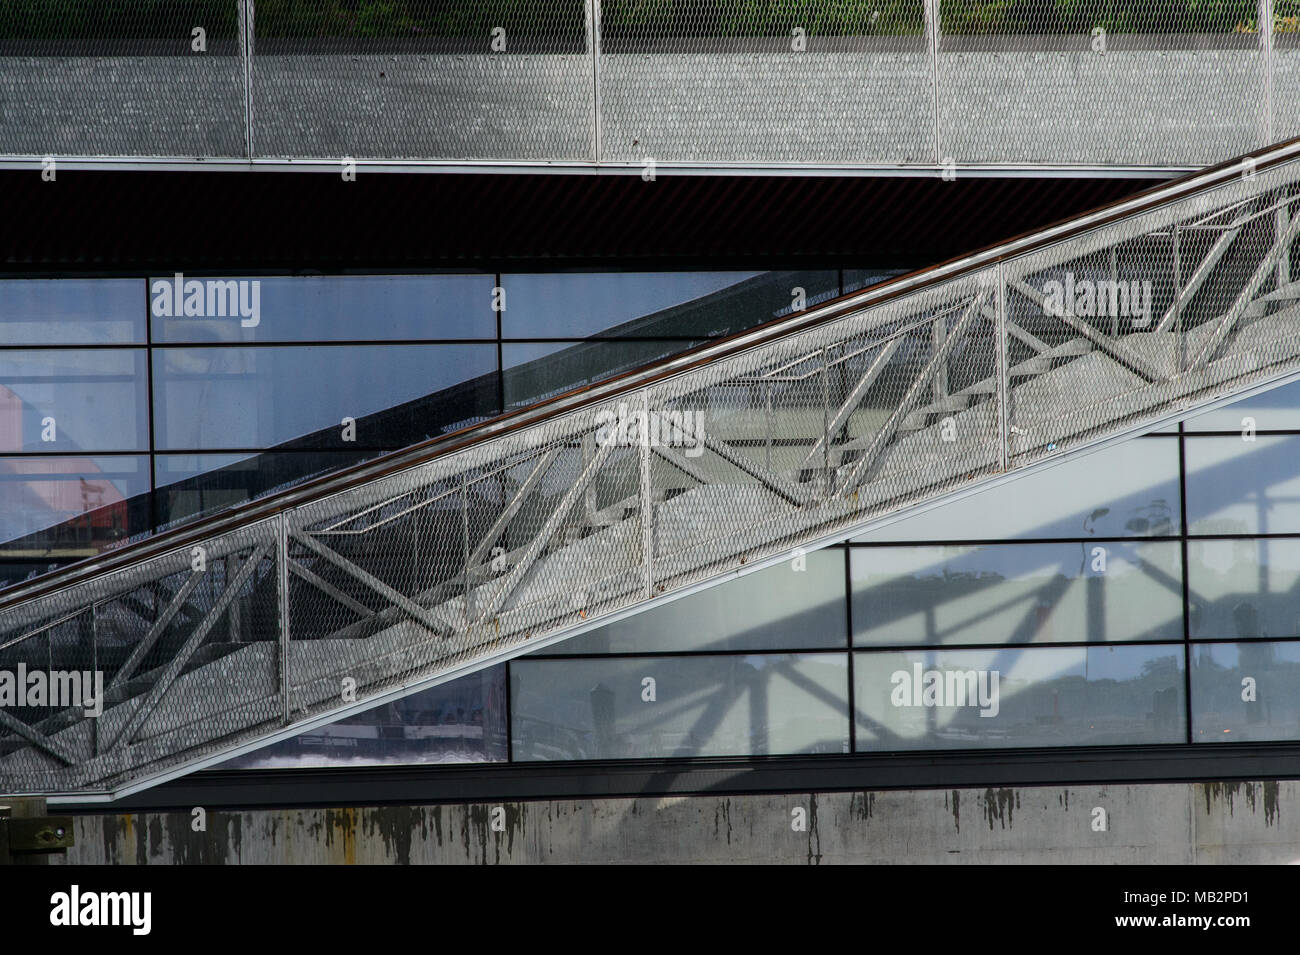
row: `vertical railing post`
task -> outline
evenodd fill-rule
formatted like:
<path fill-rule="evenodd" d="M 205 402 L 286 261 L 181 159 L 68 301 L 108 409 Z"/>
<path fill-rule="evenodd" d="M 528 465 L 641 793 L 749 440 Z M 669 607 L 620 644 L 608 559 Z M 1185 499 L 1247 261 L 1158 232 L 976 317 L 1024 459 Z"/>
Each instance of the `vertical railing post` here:
<path fill-rule="evenodd" d="M 822 447 L 823 451 L 822 486 L 822 493 L 824 498 L 829 501 L 832 491 L 832 486 L 829 449 L 831 440 L 830 429 L 830 418 L 831 414 L 830 401 L 828 349 L 824 346 L 821 350 L 822 378 L 823 429 Z"/>
<path fill-rule="evenodd" d="M 1275 240 L 1282 243 L 1289 230 L 1292 218 L 1289 190 L 1287 186 L 1281 185 L 1275 192 L 1279 200 L 1274 216 Z M 1290 285 L 1292 280 L 1291 265 L 1291 252 L 1288 247 L 1282 251 L 1277 260 L 1276 275 L 1276 286 L 1279 290 Z"/>
<path fill-rule="evenodd" d="M 1109 250 L 1108 258 L 1109 262 L 1110 281 L 1112 282 L 1112 288 L 1117 288 L 1119 281 L 1118 258 L 1118 250 L 1116 245 L 1112 245 Z M 1118 339 L 1120 334 L 1119 309 L 1114 309 L 1111 318 L 1111 335 L 1112 339 Z"/>
<path fill-rule="evenodd" d="M 1263 102 L 1262 106 L 1263 146 L 1271 145 L 1274 140 L 1274 48 L 1273 22 L 1274 18 L 1273 0 L 1258 0 L 1258 25 L 1263 78 Z"/>
<path fill-rule="evenodd" d="M 1011 416 L 1009 405 L 1011 395 L 1006 333 L 1007 309 L 1005 267 L 1004 263 L 998 263 L 994 270 L 995 292 L 995 349 L 998 433 L 999 437 L 999 471 L 1006 472 L 1010 466 L 1011 454 L 1009 445 Z"/>
<path fill-rule="evenodd" d="M 281 510 L 276 518 L 277 592 L 279 635 L 279 680 L 282 703 L 282 720 L 286 726 L 290 721 L 289 674 L 290 630 L 288 550 L 287 513 Z"/>
<path fill-rule="evenodd" d="M 101 661 L 99 652 L 99 629 L 98 625 L 100 616 L 97 609 L 105 601 L 98 601 L 91 605 L 90 634 L 92 665 L 92 673 L 100 672 Z M 100 751 L 99 742 L 99 720 L 95 719 L 91 721 L 90 736 L 90 752 L 94 755 L 99 755 Z M 103 701 L 96 698 L 95 702 L 99 707 L 102 713 Z"/>
<path fill-rule="evenodd" d="M 923 0 L 924 8 L 925 30 L 932 71 L 932 99 L 934 138 L 934 161 L 937 166 L 944 164 L 940 126 L 939 73 L 940 21 L 939 0 Z"/>
<path fill-rule="evenodd" d="M 254 25 L 254 0 L 236 0 L 238 11 L 238 35 L 237 42 L 241 65 L 244 99 L 245 149 L 247 158 L 251 160 L 254 154 L 252 87 L 252 65 Z"/>
<path fill-rule="evenodd" d="M 651 453 L 649 437 L 649 390 L 642 390 L 641 412 L 641 423 L 638 429 L 640 465 L 640 487 L 639 491 L 642 523 L 642 553 L 644 580 L 644 589 L 646 600 L 653 596 L 653 491 L 651 481 Z"/>
<path fill-rule="evenodd" d="M 931 389 L 932 401 L 937 404 L 944 401 L 949 395 L 949 366 L 948 361 L 944 360 L 936 367 L 934 377 L 931 383 Z M 940 314 L 933 323 L 931 329 L 931 345 L 935 355 L 944 349 L 948 338 L 947 319 L 946 315 Z"/>
<path fill-rule="evenodd" d="M 601 125 L 601 15 L 600 0 L 585 0 L 587 50 L 590 60 L 592 74 L 593 92 L 592 141 L 593 147 L 593 161 L 598 163 L 602 160 Z"/>
<path fill-rule="evenodd" d="M 764 426 L 765 436 L 765 465 L 769 471 L 772 467 L 772 444 L 774 432 L 774 414 L 772 396 L 772 382 L 769 380 L 764 382 L 763 388 L 765 412 Z"/>
<path fill-rule="evenodd" d="M 1175 377 L 1181 376 L 1185 368 L 1186 357 L 1185 352 L 1186 345 L 1183 330 L 1182 307 L 1181 244 L 1180 223 L 1174 222 L 1171 232 L 1174 303 L 1175 319 L 1174 323 L 1175 331 Z"/>

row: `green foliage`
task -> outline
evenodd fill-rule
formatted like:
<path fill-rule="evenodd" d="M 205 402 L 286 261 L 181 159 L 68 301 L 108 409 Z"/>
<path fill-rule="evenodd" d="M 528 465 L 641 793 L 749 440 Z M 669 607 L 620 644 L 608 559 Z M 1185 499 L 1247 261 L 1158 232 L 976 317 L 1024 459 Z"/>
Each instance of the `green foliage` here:
<path fill-rule="evenodd" d="M 942 31 L 956 34 L 991 33 L 1014 34 L 1086 34 L 1099 27 L 1110 33 L 1189 33 L 1220 34 L 1249 31 L 1255 29 L 1258 9 L 1256 0 L 940 0 Z"/>
<path fill-rule="evenodd" d="M 0 38 L 56 39 L 61 38 L 167 38 L 188 40 L 191 28 L 202 26 L 210 37 L 233 37 L 237 31 L 238 14 L 235 0 L 0 0 Z"/>
<path fill-rule="evenodd" d="M 585 34 L 584 0 L 256 0 L 256 33 L 262 37 L 414 37 L 487 38 L 494 27 L 503 27 L 511 35 L 582 38 Z"/>
<path fill-rule="evenodd" d="M 789 36 L 793 26 L 803 28 L 811 36 L 920 34 L 925 32 L 921 0 L 786 0 L 782 2 L 767 0 L 602 0 L 602 26 L 605 31 L 664 37 L 691 36 L 736 37 Z"/>

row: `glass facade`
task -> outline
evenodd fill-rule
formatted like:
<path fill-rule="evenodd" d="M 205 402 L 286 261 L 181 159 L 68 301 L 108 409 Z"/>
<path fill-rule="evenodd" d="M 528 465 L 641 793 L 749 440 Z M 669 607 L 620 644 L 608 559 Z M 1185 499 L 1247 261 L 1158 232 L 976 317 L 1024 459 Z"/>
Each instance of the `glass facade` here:
<path fill-rule="evenodd" d="M 1300 440 L 1280 425 L 1300 425 L 1300 388 L 1285 387 L 1242 403 L 1261 423 L 1254 433 L 1201 427 L 1208 418 L 1240 423 L 1232 406 L 915 515 L 846 543 L 797 557 L 561 642 L 500 667 L 511 706 L 503 752 L 518 762 L 1214 743 L 1300 739 L 1300 528 L 1290 527 L 1285 484 L 1300 473 L 1300 463 L 1256 468 L 1250 463 L 1276 443 Z M 279 757 L 252 753 L 234 765 L 260 766 Z"/>
<path fill-rule="evenodd" d="M 558 394 L 833 297 L 852 285 L 882 280 L 899 271 L 716 271 L 202 276 L 182 273 L 134 278 L 0 279 L 0 588 L 183 520 L 216 511 Z"/>
<path fill-rule="evenodd" d="M 1287 386 L 902 520 L 840 545 L 809 553 L 582 634 L 544 650 L 240 757 L 232 768 L 767 756 L 1300 739 L 1300 386 Z M 622 371 L 789 311 L 889 276 L 862 272 L 700 272 L 26 280 L 0 283 L 0 584 L 20 580 L 177 521 L 219 509 Z"/>
<path fill-rule="evenodd" d="M 861 653 L 855 655 L 856 746 L 861 751 L 1177 743 L 1185 741 L 1184 650 L 1180 644 L 1162 645 Z"/>
<path fill-rule="evenodd" d="M 521 660 L 511 664 L 512 756 L 516 761 L 688 757 L 848 752 L 848 666 L 843 654 L 801 654 L 655 655 Z"/>
<path fill-rule="evenodd" d="M 1171 542 L 1097 540 L 1077 543 L 1045 543 L 960 546 L 946 545 L 855 548 L 852 553 L 854 641 L 859 646 L 938 646 L 955 644 L 1101 642 L 1182 639 L 1182 573 L 1179 547 Z"/>

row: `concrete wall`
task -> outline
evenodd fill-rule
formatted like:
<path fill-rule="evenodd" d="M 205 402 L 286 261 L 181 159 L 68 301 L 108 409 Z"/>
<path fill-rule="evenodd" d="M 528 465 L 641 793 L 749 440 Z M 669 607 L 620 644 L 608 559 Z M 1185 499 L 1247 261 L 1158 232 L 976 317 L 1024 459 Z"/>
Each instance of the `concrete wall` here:
<path fill-rule="evenodd" d="M 1300 782 L 1267 782 L 735 796 L 709 796 L 396 807 L 208 812 L 205 832 L 194 832 L 192 812 L 82 816 L 76 820 L 76 844 L 65 860 L 72 864 L 277 863 L 556 863 L 660 862 L 691 863 L 1287 863 L 1300 860 Z M 1100 831 L 1098 810 L 1105 809 L 1105 829 Z"/>

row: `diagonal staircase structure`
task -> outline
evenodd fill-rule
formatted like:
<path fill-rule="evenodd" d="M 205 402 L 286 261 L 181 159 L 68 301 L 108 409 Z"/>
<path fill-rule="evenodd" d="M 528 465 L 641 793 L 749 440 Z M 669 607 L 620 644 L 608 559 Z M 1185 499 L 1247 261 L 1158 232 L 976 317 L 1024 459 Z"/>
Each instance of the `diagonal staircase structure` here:
<path fill-rule="evenodd" d="M 923 270 L 509 415 L 191 523 L 12 588 L 0 595 L 0 792 L 113 798 L 404 694 L 424 689 L 815 547 L 1163 424 L 1194 410 L 1300 375 L 1300 281 L 1293 278 L 1300 225 L 1300 140 L 1180 179 L 1106 208 L 928 270 Z M 98 699 L 6 699 L 4 675 L 39 672 L 70 688 L 72 673 L 100 675 Z"/>

